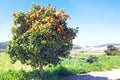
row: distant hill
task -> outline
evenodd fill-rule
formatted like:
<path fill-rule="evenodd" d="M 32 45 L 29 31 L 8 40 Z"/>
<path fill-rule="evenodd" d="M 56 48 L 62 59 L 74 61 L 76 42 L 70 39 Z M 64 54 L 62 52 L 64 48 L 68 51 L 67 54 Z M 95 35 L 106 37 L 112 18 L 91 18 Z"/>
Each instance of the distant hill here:
<path fill-rule="evenodd" d="M 83 46 L 77 45 L 73 45 L 73 49 L 71 50 L 76 51 L 102 51 L 106 49 L 107 45 L 112 45 L 116 47 L 120 47 L 120 43 L 106 43 L 108 44 L 104 44 L 95 46 Z M 4 50 L 7 49 L 8 42 L 0 42 L 0 50 Z"/>
<path fill-rule="evenodd" d="M 114 46 L 120 47 L 120 43 L 107 43 L 109 44 L 104 44 L 96 46 L 93 47 L 105 47 L 109 45 L 113 45 Z"/>
<path fill-rule="evenodd" d="M 73 45 L 73 49 L 80 49 L 82 48 L 78 45 Z"/>
<path fill-rule="evenodd" d="M 0 49 L 6 49 L 7 47 L 8 42 L 0 42 Z"/>
<path fill-rule="evenodd" d="M 108 45 L 112 45 L 116 47 L 120 48 L 120 43 L 108 43 L 106 44 L 99 45 L 95 46 L 84 46 L 74 45 L 72 51 L 83 52 L 104 52 L 104 50 L 106 50 Z"/>

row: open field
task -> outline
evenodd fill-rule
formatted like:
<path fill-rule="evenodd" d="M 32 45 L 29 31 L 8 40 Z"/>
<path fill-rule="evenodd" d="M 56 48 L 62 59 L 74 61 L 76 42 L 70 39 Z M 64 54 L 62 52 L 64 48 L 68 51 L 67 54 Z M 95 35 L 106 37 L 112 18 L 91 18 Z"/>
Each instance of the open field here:
<path fill-rule="evenodd" d="M 15 64 L 11 64 L 11 60 L 9 56 L 9 55 L 4 52 L 1 52 L 0 55 L 0 73 L 7 71 L 10 69 L 17 70 L 23 69 L 24 70 L 29 70 L 33 69 L 29 66 L 24 65 L 19 62 L 21 61 L 17 61 Z"/>
<path fill-rule="evenodd" d="M 104 52 L 83 52 L 75 51 L 71 51 L 71 54 L 88 54 L 95 55 L 93 54 L 97 55 L 101 55 L 106 53 Z"/>
<path fill-rule="evenodd" d="M 47 67 L 44 68 L 45 74 L 44 72 L 45 78 L 44 80 L 58 80 L 57 78 L 64 76 L 74 75 L 78 74 L 85 73 L 93 71 L 105 71 L 110 70 L 114 68 L 120 68 L 120 56 L 109 56 L 103 55 L 87 54 L 73 54 L 72 52 L 71 56 L 72 55 L 71 59 L 63 59 L 63 60 L 60 65 L 57 65 L 59 66 L 49 68 Z M 20 80 L 24 78 L 25 78 L 24 80 L 32 79 L 31 78 L 30 76 L 32 75 L 32 77 L 36 79 L 37 80 L 39 80 L 35 78 L 38 78 L 38 70 L 31 70 L 33 69 L 29 66 L 28 66 L 21 64 L 18 60 L 15 64 L 11 64 L 10 61 L 10 59 L 8 55 L 4 52 L 0 53 L 0 79 L 4 80 L 5 76 L 11 77 L 12 80 L 12 78 L 15 80 Z M 93 55 L 97 57 L 98 57 L 98 61 L 97 61 L 93 63 L 88 63 L 86 60 L 90 57 L 88 56 Z M 12 74 L 16 74 L 17 76 L 18 77 L 19 77 L 23 76 L 21 77 L 23 78 L 15 79 L 13 77 L 17 77 L 15 76 L 12 76 Z M 16 72 L 16 70 L 20 70 L 21 71 Z M 23 69 L 22 72 L 20 69 Z M 26 74 L 27 75 L 28 79 L 27 77 L 26 79 Z M 10 79 L 6 79 L 6 80 L 10 80 Z M 12 69 L 9 71 L 7 70 Z M 17 75 L 21 75 L 21 76 L 19 76 Z M 50 78 L 51 76 L 51 79 Z"/>

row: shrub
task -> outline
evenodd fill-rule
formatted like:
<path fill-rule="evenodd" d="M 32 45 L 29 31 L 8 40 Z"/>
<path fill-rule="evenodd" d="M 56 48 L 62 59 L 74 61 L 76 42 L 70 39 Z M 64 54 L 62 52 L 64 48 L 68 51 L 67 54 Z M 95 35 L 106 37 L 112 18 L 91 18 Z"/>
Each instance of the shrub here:
<path fill-rule="evenodd" d="M 24 73 L 24 71 L 17 72 L 19 71 L 10 70 L 9 71 L 4 73 L 0 74 L 0 80 L 27 80 L 24 76 L 25 71 Z"/>
<path fill-rule="evenodd" d="M 89 63 L 97 62 L 98 61 L 98 57 L 90 55 L 88 58 L 87 60 L 86 58 L 86 62 Z"/>
<path fill-rule="evenodd" d="M 117 47 L 115 47 L 112 45 L 108 45 L 107 48 L 107 50 L 105 50 L 106 55 L 114 55 L 112 56 L 116 55 L 120 55 L 120 52 Z"/>
<path fill-rule="evenodd" d="M 31 79 L 36 80 L 40 80 L 39 74 L 37 73 L 39 73 L 38 70 L 27 72 L 23 70 L 16 71 L 14 70 L 10 70 L 4 73 L 0 74 L 0 80 L 33 80 Z"/>
<path fill-rule="evenodd" d="M 45 70 L 44 74 L 45 75 L 41 78 L 40 79 L 39 72 L 38 70 L 35 70 L 27 72 L 24 70 L 20 70 L 18 71 L 14 70 L 10 70 L 6 72 L 0 74 L 0 80 L 58 80 L 60 77 L 72 75 L 74 74 L 74 71 L 70 69 L 68 69 L 62 66 L 58 66 L 54 68 L 49 68 Z"/>
<path fill-rule="evenodd" d="M 67 67 L 60 66 L 56 68 L 53 72 L 53 74 L 57 75 L 57 77 L 66 76 L 73 75 L 75 73 L 71 70 L 66 68 Z"/>

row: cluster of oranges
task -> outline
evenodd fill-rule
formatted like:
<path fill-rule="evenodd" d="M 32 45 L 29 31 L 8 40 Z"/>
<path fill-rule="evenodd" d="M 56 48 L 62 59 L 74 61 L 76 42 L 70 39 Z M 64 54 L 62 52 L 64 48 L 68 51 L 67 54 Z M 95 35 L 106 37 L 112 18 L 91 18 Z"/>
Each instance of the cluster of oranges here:
<path fill-rule="evenodd" d="M 55 30 L 60 34 L 62 34 L 63 26 L 61 25 Z"/>
<path fill-rule="evenodd" d="M 27 26 L 31 25 L 31 27 L 26 27 L 29 29 L 25 32 L 28 33 L 32 33 L 38 30 L 43 31 L 41 30 L 47 29 L 52 29 L 53 31 L 58 33 L 55 34 L 58 34 L 62 36 L 63 37 L 59 37 L 60 40 L 65 39 L 63 40 L 67 40 L 66 31 L 64 30 L 65 26 L 63 25 L 67 25 L 64 23 L 67 23 L 63 20 L 66 19 L 66 21 L 69 17 L 69 15 L 64 13 L 64 10 L 62 10 L 56 11 L 56 7 L 52 8 L 51 7 L 49 4 L 47 8 L 42 7 L 38 10 L 35 11 L 34 9 L 34 11 L 30 10 L 31 11 L 25 14 L 25 19 L 26 21 L 25 22 L 21 21 L 20 23 L 21 25 L 26 24 L 27 24 Z M 48 23 L 51 24 L 51 27 L 47 27 L 43 28 L 44 27 L 39 27 L 39 25 L 35 26 L 33 26 L 37 23 L 38 23 L 43 25 Z M 45 34 L 44 32 L 45 36 L 50 37 L 48 38 L 52 40 L 54 38 L 51 36 L 49 36 L 49 32 L 45 32 Z M 13 16 L 15 16 L 15 13 L 13 13 Z M 59 22 L 63 22 L 62 24 Z M 56 28 L 54 29 L 51 28 Z"/>

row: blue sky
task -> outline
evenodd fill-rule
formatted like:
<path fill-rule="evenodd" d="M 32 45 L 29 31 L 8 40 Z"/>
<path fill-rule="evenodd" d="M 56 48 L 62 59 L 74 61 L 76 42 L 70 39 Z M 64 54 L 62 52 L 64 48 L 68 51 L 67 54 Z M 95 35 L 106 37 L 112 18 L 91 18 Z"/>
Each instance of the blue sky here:
<path fill-rule="evenodd" d="M 12 12 L 23 11 L 25 12 L 28 11 L 32 4 L 33 3 L 41 4 L 44 6 L 48 6 L 46 5 L 51 4 L 52 7 L 57 6 L 57 9 L 65 9 L 65 12 L 69 14 L 72 17 L 70 18 L 72 19 L 68 20 L 68 26 L 71 27 L 79 27 L 79 33 L 78 33 L 76 38 L 73 42 L 75 43 L 73 44 L 78 44 L 81 46 L 87 46 L 85 45 L 92 46 L 107 43 L 120 43 L 120 36 L 119 38 L 120 32 L 120 0 L 2 0 L 0 3 L 0 42 L 2 41 L 6 41 L 10 40 L 12 36 L 11 33 L 10 29 L 13 24 L 12 19 L 13 19 Z"/>

